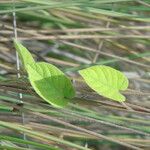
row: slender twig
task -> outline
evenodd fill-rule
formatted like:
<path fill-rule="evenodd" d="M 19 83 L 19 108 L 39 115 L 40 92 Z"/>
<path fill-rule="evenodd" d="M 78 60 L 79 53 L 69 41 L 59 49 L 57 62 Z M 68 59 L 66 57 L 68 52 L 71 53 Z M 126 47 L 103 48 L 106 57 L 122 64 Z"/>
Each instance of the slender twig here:
<path fill-rule="evenodd" d="M 88 34 L 86 35 L 62 35 L 52 36 L 54 35 L 48 36 L 39 36 L 23 37 L 19 37 L 20 40 L 32 40 L 30 39 L 34 40 L 32 39 L 37 40 L 68 40 L 83 39 L 149 39 L 150 37 L 149 35 L 113 35 L 115 36 L 109 35 L 94 35 Z M 9 38 L 1 38 L 0 41 L 3 42 L 11 41 L 13 39 Z"/>
<path fill-rule="evenodd" d="M 102 39 L 98 45 L 98 50 L 101 51 L 103 47 L 104 43 L 104 39 L 103 41 Z M 98 53 L 96 53 L 92 61 L 94 64 L 96 62 L 100 54 Z M 109 20 L 106 24 L 106 29 L 109 29 L 110 25 L 110 21 Z M 113 2 L 112 4 L 112 11 L 113 9 Z"/>
<path fill-rule="evenodd" d="M 141 0 L 137 0 L 137 2 L 145 6 L 150 7 L 150 4 L 145 2 Z"/>
<path fill-rule="evenodd" d="M 96 122 L 102 124 L 114 127 L 122 129 L 127 130 L 131 132 L 141 134 L 146 136 L 150 136 L 150 134 L 144 133 L 146 132 L 139 131 L 134 129 L 119 125 L 115 123 L 107 122 L 103 120 L 98 120 L 87 116 L 83 116 L 82 114 L 82 116 L 76 112 L 76 113 L 68 109 L 64 109 L 66 110 L 58 110 L 64 113 L 69 114 L 73 116 L 75 116 L 79 118 L 87 120 L 92 121 L 96 123 Z"/>
<path fill-rule="evenodd" d="M 104 52 L 98 51 L 97 49 L 91 48 L 77 44 L 70 42 L 63 41 L 61 42 L 67 45 L 75 47 L 83 50 L 92 52 L 99 53 L 106 56 L 118 59 L 119 60 L 120 60 L 130 63 L 140 66 L 148 68 L 150 68 L 150 66 L 148 65 L 137 62 L 130 60 L 127 58 L 125 58 L 111 54 Z"/>
<path fill-rule="evenodd" d="M 124 142 L 122 142 L 118 140 L 117 141 L 110 137 L 108 137 L 104 135 L 96 133 L 92 131 L 88 130 L 84 128 L 82 128 L 78 126 L 74 125 L 64 121 L 56 119 L 56 118 L 49 116 L 39 113 L 35 112 L 29 112 L 29 113 L 45 118 L 53 121 L 66 126 L 70 127 L 74 129 L 76 129 L 82 132 L 90 134 L 101 139 L 101 138 L 115 143 L 128 147 L 135 150 L 143 150 L 140 148 Z"/>

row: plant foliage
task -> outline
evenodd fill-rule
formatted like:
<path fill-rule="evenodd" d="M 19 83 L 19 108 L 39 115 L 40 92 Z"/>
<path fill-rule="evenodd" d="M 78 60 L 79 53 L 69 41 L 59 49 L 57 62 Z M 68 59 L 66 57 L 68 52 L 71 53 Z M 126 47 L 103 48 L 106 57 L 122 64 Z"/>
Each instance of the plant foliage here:
<path fill-rule="evenodd" d="M 80 70 L 79 72 L 80 74 L 84 79 L 89 86 L 94 90 L 101 95 L 114 100 L 121 102 L 125 101 L 125 97 L 121 94 L 120 95 L 119 90 L 123 90 L 127 89 L 128 85 L 128 80 L 124 74 L 117 70 L 107 66 L 101 65 L 96 65 L 98 66 L 93 66 L 86 69 Z"/>
<path fill-rule="evenodd" d="M 54 106 L 59 107 L 64 107 L 70 100 L 72 98 L 75 96 L 75 91 L 69 78 L 65 76 L 65 74 L 56 67 L 54 65 L 43 62 L 38 62 L 36 63 L 28 50 L 19 42 L 15 40 L 15 46 L 17 50 L 19 53 L 21 59 L 29 76 L 29 80 L 36 93 L 46 101 Z"/>

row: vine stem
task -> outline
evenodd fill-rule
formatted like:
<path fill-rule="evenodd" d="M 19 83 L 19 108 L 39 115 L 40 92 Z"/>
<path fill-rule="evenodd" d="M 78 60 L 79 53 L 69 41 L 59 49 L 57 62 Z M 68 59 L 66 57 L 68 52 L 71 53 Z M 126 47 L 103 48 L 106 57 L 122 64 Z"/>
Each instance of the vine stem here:
<path fill-rule="evenodd" d="M 128 110 L 133 111 L 135 111 L 125 103 L 123 102 L 120 103 Z"/>
<path fill-rule="evenodd" d="M 15 4 L 15 0 L 12 0 L 13 6 L 13 14 L 12 12 L 13 18 L 13 27 L 14 37 L 17 41 L 18 36 L 17 33 L 17 26 L 16 19 Z M 18 52 L 16 50 L 16 59 L 17 73 L 17 77 L 18 79 L 21 78 L 20 69 L 20 65 Z M 25 116 L 23 112 L 21 113 L 22 119 L 22 123 L 24 126 L 25 122 Z M 20 103 L 23 104 L 23 99 L 22 101 L 23 96 L 22 93 L 19 93 L 19 95 Z M 26 140 L 26 135 L 27 134 L 23 133 L 23 139 Z"/>

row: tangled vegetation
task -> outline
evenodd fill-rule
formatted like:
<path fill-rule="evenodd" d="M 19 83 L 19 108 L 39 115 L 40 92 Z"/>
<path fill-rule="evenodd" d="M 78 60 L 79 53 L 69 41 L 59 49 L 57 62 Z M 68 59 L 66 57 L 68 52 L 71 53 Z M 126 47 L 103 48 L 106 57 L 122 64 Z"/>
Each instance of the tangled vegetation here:
<path fill-rule="evenodd" d="M 150 5 L 149 0 L 1 0 L 0 3 L 0 100 L 0 149 L 5 150 L 110 150 L 130 149 L 141 150 L 149 150 L 150 146 L 150 115 L 149 88 L 150 54 L 149 50 L 150 36 L 149 32 L 150 28 Z M 49 79 L 48 67 L 52 71 L 53 79 Z M 20 49 L 26 49 L 28 54 L 20 53 Z M 40 70 L 42 74 L 42 77 L 37 74 Z M 15 38 L 15 44 L 12 42 Z M 34 67 L 37 69 L 35 73 Z M 54 77 L 57 73 L 57 78 Z M 106 83 L 109 83 L 109 88 Z"/>

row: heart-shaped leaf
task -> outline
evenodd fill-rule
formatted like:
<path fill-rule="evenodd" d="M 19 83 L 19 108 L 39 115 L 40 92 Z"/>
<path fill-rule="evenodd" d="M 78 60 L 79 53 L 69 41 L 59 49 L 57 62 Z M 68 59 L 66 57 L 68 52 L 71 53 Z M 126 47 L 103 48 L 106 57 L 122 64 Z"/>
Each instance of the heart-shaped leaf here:
<path fill-rule="evenodd" d="M 15 40 L 14 41 L 15 47 L 18 52 L 22 62 L 25 68 L 28 73 L 30 82 L 32 86 L 38 95 L 51 104 L 57 107 L 62 107 L 66 105 L 70 100 L 72 98 L 75 96 L 75 91 L 70 80 L 66 77 L 62 71 L 61 71 L 56 67 L 50 64 L 42 62 L 38 63 L 35 62 L 31 54 L 30 53 L 19 41 Z"/>
<path fill-rule="evenodd" d="M 36 93 L 49 103 L 57 107 L 62 107 L 66 105 L 70 100 L 72 98 L 75 96 L 75 91 L 70 80 L 64 75 L 64 73 L 54 66 L 50 64 L 43 62 L 38 62 L 40 63 L 35 63 L 28 65 L 27 66 L 27 70 L 29 77 L 30 82 Z"/>
<path fill-rule="evenodd" d="M 23 64 L 26 70 L 26 66 L 29 64 L 31 64 L 35 62 L 31 54 L 30 53 L 19 41 L 15 40 L 14 39 L 14 44 L 17 51 L 21 59 L 21 61 Z"/>
<path fill-rule="evenodd" d="M 99 65 L 95 66 L 93 66 L 86 69 L 81 70 L 79 71 L 80 75 L 84 78 L 85 82 L 94 90 L 99 94 L 105 97 L 121 102 L 125 101 L 125 97 L 121 94 L 120 95 L 119 90 L 123 90 L 127 89 L 128 85 L 128 80 L 124 74 L 119 71 L 107 66 Z"/>

